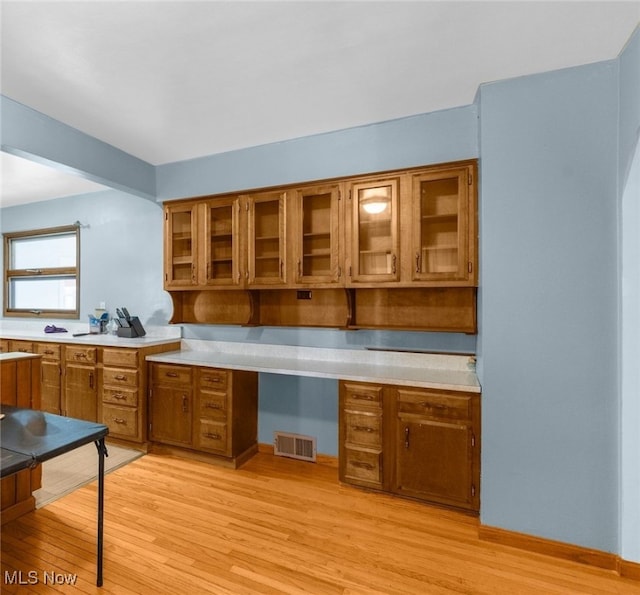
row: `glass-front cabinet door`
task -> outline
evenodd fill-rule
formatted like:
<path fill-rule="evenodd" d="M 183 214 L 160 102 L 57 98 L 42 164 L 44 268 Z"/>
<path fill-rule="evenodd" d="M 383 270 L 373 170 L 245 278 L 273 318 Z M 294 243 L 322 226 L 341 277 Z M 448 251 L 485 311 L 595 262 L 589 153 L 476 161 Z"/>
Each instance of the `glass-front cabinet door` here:
<path fill-rule="evenodd" d="M 350 272 L 351 280 L 358 282 L 381 282 L 398 281 L 400 272 L 398 230 L 398 178 L 385 179 L 352 184 L 350 193 L 351 211 L 351 249 Z"/>
<path fill-rule="evenodd" d="M 173 205 L 165 208 L 165 287 L 170 288 L 190 286 L 197 284 L 196 255 L 196 204 L 188 205 Z"/>
<path fill-rule="evenodd" d="M 465 167 L 457 169 L 414 175 L 413 182 L 412 242 L 413 246 L 413 281 L 455 280 L 460 281 L 469 279 L 473 273 L 469 250 L 469 189 L 471 181 L 471 170 Z"/>
<path fill-rule="evenodd" d="M 204 238 L 205 258 L 203 262 L 204 270 L 200 273 L 206 284 L 213 286 L 238 286 L 241 281 L 240 242 L 239 226 L 240 206 L 239 198 L 221 198 L 206 202 L 203 206 L 204 210 Z"/>
<path fill-rule="evenodd" d="M 248 223 L 248 285 L 253 286 L 265 285 L 267 286 L 284 284 L 286 280 L 286 265 L 285 226 L 286 206 L 285 201 L 286 195 L 283 191 L 251 195 L 247 195 Z"/>
<path fill-rule="evenodd" d="M 319 284 L 339 282 L 341 273 L 340 266 L 341 258 L 339 236 L 339 185 L 328 185 L 326 186 L 316 186 L 299 189 L 295 192 L 295 222 L 293 240 L 295 255 L 295 282 Z"/>

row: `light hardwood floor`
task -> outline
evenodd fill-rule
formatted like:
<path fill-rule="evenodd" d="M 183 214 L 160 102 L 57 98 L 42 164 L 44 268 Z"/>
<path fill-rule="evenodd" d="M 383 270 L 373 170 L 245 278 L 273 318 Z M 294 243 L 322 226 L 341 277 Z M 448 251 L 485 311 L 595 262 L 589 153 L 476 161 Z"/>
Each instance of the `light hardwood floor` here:
<path fill-rule="evenodd" d="M 2 530 L 2 593 L 90 593 L 199 595 L 209 593 L 303 593 L 464 594 L 640 593 L 640 582 L 619 578 L 611 572 L 478 540 L 478 521 L 474 517 L 386 495 L 375 494 L 338 484 L 336 468 L 291 460 L 260 453 L 239 470 L 225 469 L 200 462 L 149 454 L 107 475 L 105 493 L 104 588 L 95 587 L 96 483 L 90 484 L 47 506 L 6 525 Z M 42 580 L 45 573 L 77 574 L 76 587 L 6 584 L 15 571 L 21 571 L 24 583 L 33 575 Z"/>

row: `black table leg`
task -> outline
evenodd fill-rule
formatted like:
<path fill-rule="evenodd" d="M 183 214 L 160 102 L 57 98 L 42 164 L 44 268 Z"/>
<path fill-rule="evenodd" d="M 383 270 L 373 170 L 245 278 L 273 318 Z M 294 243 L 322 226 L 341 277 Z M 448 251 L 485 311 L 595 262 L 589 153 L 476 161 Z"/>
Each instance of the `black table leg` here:
<path fill-rule="evenodd" d="M 108 454 L 106 447 L 104 438 L 101 438 L 95 442 L 99 454 L 98 485 L 98 508 L 97 531 L 97 578 L 96 583 L 99 588 L 103 585 L 103 530 L 104 508 L 104 459 Z"/>

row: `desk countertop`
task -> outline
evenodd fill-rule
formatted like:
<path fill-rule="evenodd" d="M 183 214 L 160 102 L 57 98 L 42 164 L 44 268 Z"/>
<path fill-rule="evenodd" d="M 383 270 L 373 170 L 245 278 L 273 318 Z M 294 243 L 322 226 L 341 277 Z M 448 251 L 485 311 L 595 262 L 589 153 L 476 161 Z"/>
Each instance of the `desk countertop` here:
<path fill-rule="evenodd" d="M 182 350 L 149 356 L 145 359 L 156 362 L 214 367 L 278 374 L 358 381 L 480 393 L 481 389 L 475 371 L 475 360 L 472 356 L 341 349 L 331 349 L 258 344 L 187 340 L 182 340 Z"/>

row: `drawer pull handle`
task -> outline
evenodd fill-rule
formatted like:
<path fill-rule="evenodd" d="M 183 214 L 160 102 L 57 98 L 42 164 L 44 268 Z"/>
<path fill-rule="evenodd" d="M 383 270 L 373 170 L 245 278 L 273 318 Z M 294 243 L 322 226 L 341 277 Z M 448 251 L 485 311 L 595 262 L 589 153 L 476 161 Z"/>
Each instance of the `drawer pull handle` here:
<path fill-rule="evenodd" d="M 127 399 L 126 395 L 121 394 L 117 393 L 119 394 L 114 394 L 113 397 L 118 400 L 125 400 Z"/>
<path fill-rule="evenodd" d="M 115 417 L 111 420 L 118 424 L 126 424 L 126 420 L 122 418 L 115 418 Z"/>
<path fill-rule="evenodd" d="M 359 393 L 352 393 L 352 398 L 356 400 L 363 400 L 372 401 L 376 399 L 371 395 Z"/>
<path fill-rule="evenodd" d="M 22 353 L 28 353 L 28 350 L 25 348 L 19 348 L 18 351 Z"/>
<path fill-rule="evenodd" d="M 178 374 L 175 372 L 167 372 L 166 375 L 168 377 L 174 378 L 178 377 Z"/>
<path fill-rule="evenodd" d="M 126 381 L 127 377 L 123 375 L 116 375 L 114 378 L 117 380 L 122 381 Z"/>
<path fill-rule="evenodd" d="M 409 426 L 406 426 L 405 429 L 405 448 L 408 449 L 409 447 L 409 432 L 410 434 Z"/>
<path fill-rule="evenodd" d="M 367 426 L 352 426 L 352 429 L 357 432 L 363 432 L 372 433 L 376 431 L 375 429 Z"/>
<path fill-rule="evenodd" d="M 217 409 L 222 409 L 222 405 L 219 403 L 211 402 L 207 402 L 205 405 L 206 408 Z"/>
<path fill-rule="evenodd" d="M 207 376 L 203 378 L 205 381 L 212 382 L 221 382 L 221 380 L 219 377 L 215 377 Z"/>
<path fill-rule="evenodd" d="M 188 399 L 186 395 L 183 395 L 182 400 L 182 411 L 186 413 L 188 412 Z"/>
<path fill-rule="evenodd" d="M 355 467 L 359 468 L 363 468 L 368 470 L 372 470 L 375 468 L 372 464 L 364 462 L 358 461 L 353 461 L 351 464 Z"/>
<path fill-rule="evenodd" d="M 204 437 L 215 440 L 219 440 L 222 438 L 221 435 L 214 433 L 213 433 L 208 432 L 203 434 Z"/>
<path fill-rule="evenodd" d="M 50 350 L 45 350 L 44 353 L 46 355 L 53 355 L 54 353 L 54 351 Z"/>

